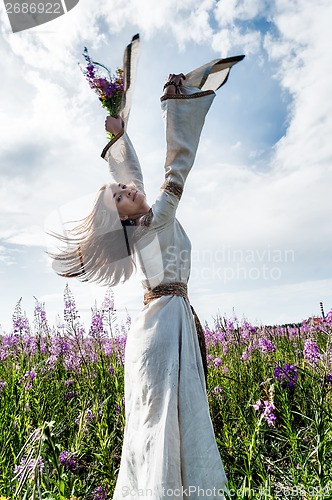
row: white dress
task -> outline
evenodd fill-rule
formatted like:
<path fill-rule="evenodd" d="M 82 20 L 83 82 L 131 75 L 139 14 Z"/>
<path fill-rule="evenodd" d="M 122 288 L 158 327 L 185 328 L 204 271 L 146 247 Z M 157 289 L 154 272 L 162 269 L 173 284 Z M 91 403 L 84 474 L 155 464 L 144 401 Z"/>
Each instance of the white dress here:
<path fill-rule="evenodd" d="M 202 360 L 193 316 L 188 299 L 178 296 L 161 296 L 145 306 L 135 319 L 128 335 L 125 352 L 125 410 L 126 420 L 121 461 L 113 500 L 166 499 L 204 498 L 221 499 L 226 488 L 226 478 L 221 458 L 217 446 L 209 411 Z M 214 90 L 190 85 L 197 82 L 197 71 L 188 75 L 180 95 L 162 100 L 162 108 L 166 126 L 167 151 L 165 166 L 165 181 L 160 195 L 143 221 L 145 229 L 136 246 L 136 258 L 141 272 L 144 292 L 161 284 L 180 282 L 187 284 L 190 273 L 190 240 L 176 217 L 176 211 L 186 178 L 193 164 L 204 120 L 215 96 Z M 138 160 L 126 132 L 112 141 L 106 155 L 115 181 L 126 183 L 132 181 L 144 192 L 142 175 Z M 226 80 L 231 64 L 226 75 L 219 75 L 219 83 Z M 220 87 L 214 82 L 214 88 Z"/>

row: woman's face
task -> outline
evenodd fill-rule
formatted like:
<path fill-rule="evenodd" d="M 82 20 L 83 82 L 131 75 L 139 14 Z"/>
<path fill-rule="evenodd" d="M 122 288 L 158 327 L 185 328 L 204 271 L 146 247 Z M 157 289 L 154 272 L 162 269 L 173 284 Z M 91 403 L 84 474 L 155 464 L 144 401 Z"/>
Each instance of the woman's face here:
<path fill-rule="evenodd" d="M 150 207 L 148 205 L 144 193 L 138 190 L 136 186 L 133 184 L 128 185 L 119 183 L 120 184 L 111 184 L 105 188 L 104 197 L 104 202 L 107 208 L 114 209 L 114 203 L 121 219 L 125 219 L 130 218 L 134 219 L 147 213 L 148 213 Z"/>

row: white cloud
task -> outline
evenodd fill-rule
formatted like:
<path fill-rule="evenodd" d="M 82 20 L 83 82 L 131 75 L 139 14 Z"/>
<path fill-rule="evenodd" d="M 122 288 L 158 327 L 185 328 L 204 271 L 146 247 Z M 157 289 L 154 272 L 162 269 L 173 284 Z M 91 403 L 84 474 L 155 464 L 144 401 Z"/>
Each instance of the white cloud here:
<path fill-rule="evenodd" d="M 179 218 L 190 234 L 194 250 L 217 249 L 224 245 L 239 249 L 262 249 L 266 248 L 293 249 L 296 253 L 295 262 L 283 267 L 283 281 L 276 288 L 273 283 L 232 283 L 234 291 L 227 296 L 217 291 L 217 283 L 212 283 L 206 300 L 213 304 L 226 300 L 250 305 L 259 313 L 254 302 L 279 293 L 296 302 L 295 286 L 302 296 L 308 295 L 316 272 L 318 282 L 325 271 L 326 280 L 332 273 L 327 256 L 332 247 L 329 222 L 332 148 L 329 139 L 332 129 L 330 25 L 332 8 L 327 0 L 309 1 L 233 1 L 161 0 L 157 8 L 154 0 L 113 1 L 111 8 L 107 0 L 98 1 L 98 12 L 94 1 L 81 2 L 68 14 L 44 26 L 13 35 L 8 32 L 8 22 L 1 13 L 1 20 L 4 31 L 0 51 L 3 64 L 0 115 L 6 126 L 1 129 L 1 173 L 0 196 L 3 216 L 0 226 L 0 235 L 12 243 L 29 246 L 41 243 L 44 220 L 50 212 L 95 190 L 107 179 L 107 165 L 98 157 L 104 142 L 103 111 L 77 68 L 83 46 L 87 45 L 95 57 L 112 66 L 121 64 L 123 47 L 138 30 L 142 35 L 142 51 L 132 113 L 129 128 L 142 161 L 148 190 L 156 194 L 161 183 L 163 152 L 162 126 L 158 113 L 158 96 L 169 65 L 190 70 L 205 60 L 243 52 L 247 54 L 245 62 L 233 69 L 234 73 L 211 109 L 194 171 L 189 178 L 179 212 Z M 263 124 L 257 108 L 268 108 L 274 99 L 279 99 L 287 126 L 284 136 L 275 144 L 268 134 L 262 145 L 253 143 L 252 130 L 264 131 L 275 118 L 275 112 Z M 283 317 L 290 317 L 292 311 L 285 301 L 269 305 L 266 299 L 266 314 L 278 316 L 274 308 L 285 308 Z M 121 308 L 125 308 L 125 300 L 134 303 L 134 293 L 128 284 L 128 293 L 119 289 Z M 282 90 L 292 97 L 287 110 L 280 96 Z M 268 81 L 272 72 L 280 87 L 271 88 Z M 298 314 L 304 316 L 310 302 L 309 298 Z M 191 286 L 205 286 L 207 281 L 197 279 Z M 255 78 L 253 67 L 267 80 Z M 50 270 L 42 263 L 45 274 Z M 226 110 L 236 111 L 233 116 Z"/>
<path fill-rule="evenodd" d="M 272 2 L 265 0 L 219 0 L 215 9 L 215 16 L 221 26 L 228 26 L 234 24 L 238 20 L 244 21 L 252 19 L 256 17 L 267 17 L 269 12 L 269 8 Z"/>

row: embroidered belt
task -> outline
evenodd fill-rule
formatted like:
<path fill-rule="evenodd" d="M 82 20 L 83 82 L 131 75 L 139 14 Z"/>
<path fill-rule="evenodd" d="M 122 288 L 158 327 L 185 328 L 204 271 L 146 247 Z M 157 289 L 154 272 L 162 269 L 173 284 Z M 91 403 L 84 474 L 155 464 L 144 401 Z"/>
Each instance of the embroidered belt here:
<path fill-rule="evenodd" d="M 188 299 L 187 288 L 187 284 L 180 282 L 170 282 L 170 283 L 158 285 L 154 289 L 150 289 L 149 291 L 144 294 L 144 305 L 146 305 L 153 300 L 159 298 L 163 296 L 174 295 L 183 297 Z"/>
<path fill-rule="evenodd" d="M 162 284 L 150 290 L 144 294 L 144 305 L 148 304 L 152 301 L 163 296 L 179 296 L 188 299 L 187 286 L 185 283 L 179 282 L 172 282 L 170 283 Z M 205 381 L 207 386 L 207 360 L 206 343 L 203 329 L 199 319 L 193 307 L 190 305 L 194 318 L 196 330 L 198 338 L 201 355 L 205 377 Z"/>

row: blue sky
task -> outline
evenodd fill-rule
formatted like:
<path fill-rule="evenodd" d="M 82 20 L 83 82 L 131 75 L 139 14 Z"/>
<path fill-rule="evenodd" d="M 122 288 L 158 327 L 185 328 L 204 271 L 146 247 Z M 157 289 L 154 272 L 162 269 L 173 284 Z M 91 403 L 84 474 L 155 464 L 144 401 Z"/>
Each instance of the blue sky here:
<path fill-rule="evenodd" d="M 60 212 L 66 217 L 87 215 L 98 186 L 109 180 L 107 165 L 99 156 L 105 143 L 104 112 L 80 72 L 77 64 L 86 45 L 94 58 L 114 69 L 121 64 L 124 47 L 138 31 L 141 37 L 141 55 L 128 130 L 141 160 L 148 200 L 153 203 L 163 179 L 164 139 L 159 100 L 165 78 L 169 72 L 187 72 L 212 59 L 246 53 L 245 60 L 233 68 L 228 82 L 218 93 L 207 119 L 195 165 L 188 179 L 178 216 L 193 244 L 193 265 L 189 288 L 191 301 L 202 320 L 211 321 L 218 314 L 244 316 L 253 322 L 278 323 L 299 321 L 319 312 L 319 302 L 323 301 L 326 311 L 332 307 L 331 159 L 332 105 L 330 94 L 332 75 L 330 25 L 332 6 L 327 0 L 310 1 L 260 0 L 185 0 L 180 4 L 175 0 L 139 0 L 98 2 L 98 13 L 92 0 L 80 0 L 79 4 L 66 15 L 39 27 L 13 34 L 4 10 L 0 14 L 1 29 L 0 50 L 2 63 L 0 153 L 0 325 L 7 331 L 16 302 L 22 297 L 22 305 L 31 319 L 35 297 L 44 302 L 51 324 L 62 314 L 62 296 L 66 281 L 55 275 L 45 252 L 49 243 L 44 231 L 54 224 Z M 127 310 L 134 317 L 142 306 L 142 291 L 136 279 L 114 289 L 116 304 L 120 315 Z M 69 281 L 86 324 L 94 301 L 100 302 L 106 290 L 93 285 Z"/>

